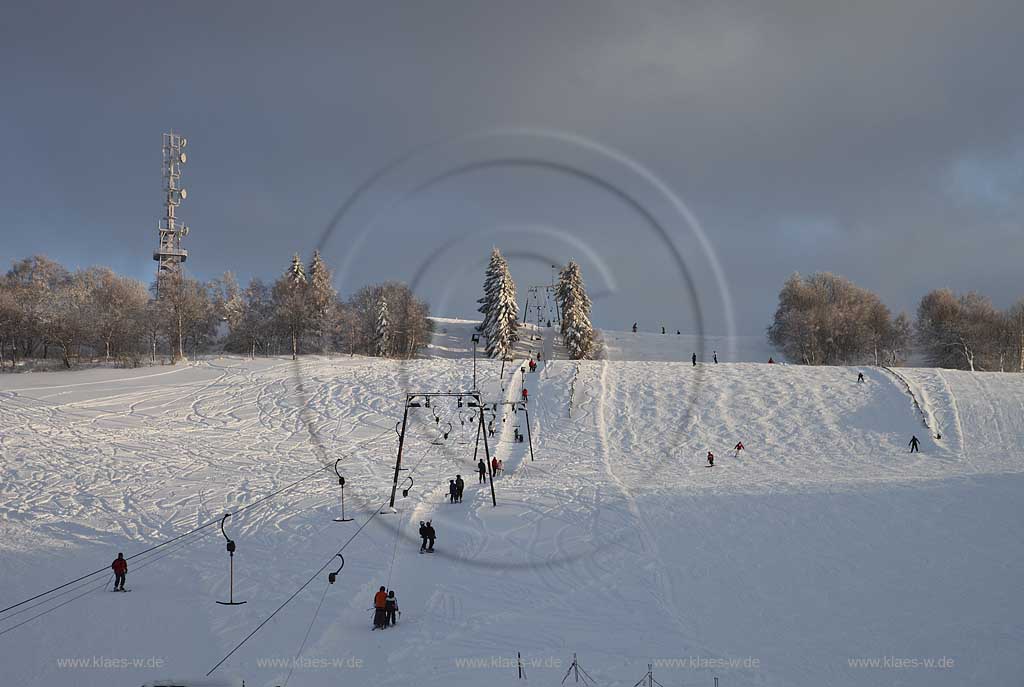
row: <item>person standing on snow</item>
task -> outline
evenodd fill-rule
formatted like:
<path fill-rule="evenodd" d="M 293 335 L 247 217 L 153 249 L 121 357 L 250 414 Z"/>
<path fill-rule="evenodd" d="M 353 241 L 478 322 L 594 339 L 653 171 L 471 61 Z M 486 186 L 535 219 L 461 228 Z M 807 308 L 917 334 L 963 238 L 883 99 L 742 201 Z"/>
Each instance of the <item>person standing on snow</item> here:
<path fill-rule="evenodd" d="M 421 539 L 421 545 L 420 552 L 422 553 L 426 550 L 427 544 L 427 533 L 426 526 L 424 521 L 420 521 L 419 532 Z"/>
<path fill-rule="evenodd" d="M 666 332 L 664 325 L 662 325 L 661 328 L 661 333 L 664 335 Z"/>
<path fill-rule="evenodd" d="M 638 326 L 637 322 L 634 322 L 632 328 L 632 330 L 634 334 L 637 333 L 638 327 Z"/>
<path fill-rule="evenodd" d="M 708 451 L 707 456 L 708 467 L 709 466 L 714 466 L 714 454 L 710 451 Z"/>
<path fill-rule="evenodd" d="M 465 484 L 461 474 L 457 474 L 455 482 L 456 486 L 456 502 L 460 504 L 463 500 L 463 496 Z"/>
<path fill-rule="evenodd" d="M 449 485 L 449 493 L 450 503 L 455 503 L 457 495 L 457 486 L 455 480 L 450 480 Z"/>
<path fill-rule="evenodd" d="M 434 552 L 434 543 L 436 538 L 436 534 L 435 530 L 432 525 L 431 521 L 427 521 L 426 526 L 426 536 L 428 541 L 428 545 L 426 551 L 431 553 Z"/>
<path fill-rule="evenodd" d="M 117 558 L 113 562 L 111 567 L 115 574 L 114 589 L 116 591 L 125 591 L 124 586 L 128 567 L 127 562 L 124 558 L 122 553 L 119 552 Z"/>
<path fill-rule="evenodd" d="M 745 448 L 742 442 L 738 442 L 736 446 L 734 448 L 736 452 L 734 457 L 738 457 L 739 453 Z"/>
<path fill-rule="evenodd" d="M 485 483 L 486 479 L 487 467 L 485 462 L 482 457 L 478 462 L 477 468 L 478 466 L 479 483 Z"/>
<path fill-rule="evenodd" d="M 499 463 L 497 457 L 492 457 L 491 462 L 491 466 L 492 474 L 497 475 L 499 474 Z"/>
<path fill-rule="evenodd" d="M 912 435 L 912 439 L 909 443 L 911 453 L 915 452 L 919 452 L 919 441 L 916 435 Z"/>
<path fill-rule="evenodd" d="M 859 383 L 863 383 L 865 382 L 865 378 L 863 372 L 858 372 L 858 377 L 857 382 Z"/>
<path fill-rule="evenodd" d="M 396 614 L 398 610 L 397 601 L 394 590 L 390 590 L 385 601 L 385 619 L 384 626 L 387 627 L 392 626 L 396 624 Z"/>
<path fill-rule="evenodd" d="M 697 357 L 695 353 L 696 352 L 694 352 L 691 357 L 693 367 L 694 366 L 696 366 L 697 361 Z"/>
<path fill-rule="evenodd" d="M 523 403 L 528 403 L 528 392 L 527 388 L 524 387 L 521 392 L 521 395 Z"/>
<path fill-rule="evenodd" d="M 718 364 L 717 353 L 717 351 L 713 351 L 713 360 L 714 364 Z"/>
<path fill-rule="evenodd" d="M 385 587 L 381 586 L 379 590 L 374 596 L 374 629 L 382 629 L 385 627 L 386 615 L 386 605 L 387 595 Z"/>

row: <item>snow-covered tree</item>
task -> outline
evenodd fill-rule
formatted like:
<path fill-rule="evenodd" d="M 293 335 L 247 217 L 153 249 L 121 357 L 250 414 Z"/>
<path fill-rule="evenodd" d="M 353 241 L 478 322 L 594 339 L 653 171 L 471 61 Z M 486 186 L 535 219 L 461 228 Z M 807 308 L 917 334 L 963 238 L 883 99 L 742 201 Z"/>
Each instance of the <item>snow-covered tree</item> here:
<path fill-rule="evenodd" d="M 307 299 L 308 284 L 304 266 L 298 254 L 295 254 L 289 267 L 279 280 L 273 286 L 273 297 L 276 316 L 280 327 L 290 338 L 293 359 L 297 359 L 301 339 L 309 325 L 309 309 Z"/>
<path fill-rule="evenodd" d="M 338 321 L 337 294 L 332 285 L 332 275 L 318 250 L 314 250 L 309 269 L 309 282 L 307 298 L 310 318 L 309 326 L 316 348 L 323 353 L 330 348 L 331 335 L 337 329 Z"/>
<path fill-rule="evenodd" d="M 518 307 L 516 301 L 516 289 L 507 262 L 495 247 L 492 252 L 484 283 L 484 296 L 477 302 L 481 304 L 478 310 L 484 315 L 478 330 L 486 336 L 486 352 L 491 357 L 504 357 L 510 354 L 518 337 Z"/>
<path fill-rule="evenodd" d="M 562 313 L 561 331 L 564 343 L 571 357 L 575 359 L 586 359 L 593 351 L 594 333 L 590 318 L 592 301 L 586 292 L 579 266 L 575 261 L 571 261 L 561 270 L 556 291 L 556 297 Z"/>
<path fill-rule="evenodd" d="M 377 305 L 376 336 L 376 354 L 380 357 L 387 357 L 390 352 L 390 325 L 387 300 L 384 294 L 382 293 Z"/>

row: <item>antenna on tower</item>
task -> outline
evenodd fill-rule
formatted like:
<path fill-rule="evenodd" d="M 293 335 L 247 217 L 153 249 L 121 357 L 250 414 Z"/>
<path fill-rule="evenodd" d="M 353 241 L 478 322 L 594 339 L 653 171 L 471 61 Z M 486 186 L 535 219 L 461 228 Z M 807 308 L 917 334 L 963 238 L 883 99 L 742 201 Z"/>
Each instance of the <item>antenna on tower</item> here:
<path fill-rule="evenodd" d="M 165 212 L 159 223 L 159 247 L 153 254 L 153 259 L 158 262 L 157 275 L 157 297 L 160 297 L 160 282 L 164 277 L 181 274 L 181 264 L 188 258 L 188 251 L 181 248 L 181 241 L 189 232 L 189 227 L 185 226 L 176 215 L 176 209 L 187 197 L 187 190 L 180 185 L 181 167 L 188 160 L 184 150 L 187 146 L 187 138 L 173 132 L 163 134 L 162 156 L 163 162 L 163 170 L 162 174 Z"/>

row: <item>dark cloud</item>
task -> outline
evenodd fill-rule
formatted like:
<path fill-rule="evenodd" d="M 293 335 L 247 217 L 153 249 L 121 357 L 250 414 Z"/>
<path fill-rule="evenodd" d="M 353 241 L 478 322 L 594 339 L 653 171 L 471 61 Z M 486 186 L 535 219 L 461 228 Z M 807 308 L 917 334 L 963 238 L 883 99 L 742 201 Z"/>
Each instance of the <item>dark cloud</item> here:
<path fill-rule="evenodd" d="M 380 165 L 419 144 L 497 125 L 532 126 L 574 132 L 621 150 L 657 174 L 697 212 L 729 278 L 741 331 L 757 333 L 768 323 L 779 284 L 791 271 L 834 270 L 880 292 L 894 308 L 908 308 L 930 286 L 985 289 L 1002 305 L 1019 296 L 1024 99 L 1018 68 L 1024 61 L 1024 6 L 1017 2 L 711 2 L 331 3 L 317 6 L 282 3 L 51 3 L 5 9 L 0 51 L 5 70 L 0 126 L 4 138 L 3 259 L 41 251 L 71 264 L 103 263 L 148 279 L 159 207 L 159 133 L 172 126 L 188 134 L 192 145 L 185 179 L 192 192 L 182 212 L 192 226 L 190 269 L 204 278 L 230 268 L 244 276 L 276 274 L 296 249 L 307 253 L 342 200 Z M 454 289 L 436 275 L 420 291 L 461 315 L 471 314 L 486 242 L 516 249 L 515 227 L 543 226 L 574 234 L 614 264 L 619 293 L 598 303 L 597 322 L 622 327 L 636 319 L 690 324 L 669 264 L 638 218 L 600 190 L 549 172 L 516 169 L 454 178 L 374 217 L 372 249 L 364 250 L 352 278 L 410 278 L 424 255 L 459 232 L 499 232 L 455 246 L 447 258 L 467 284 Z M 550 268 L 525 258 L 512 264 L 524 283 L 547 279 Z M 573 246 L 547 242 L 530 250 L 568 252 Z M 725 323 L 711 311 L 707 327 L 720 331 Z M 340 260 L 347 236 L 330 244 Z M 713 288 L 707 273 L 698 269 L 701 288 Z M 388 187 L 377 194 L 387 209 Z"/>

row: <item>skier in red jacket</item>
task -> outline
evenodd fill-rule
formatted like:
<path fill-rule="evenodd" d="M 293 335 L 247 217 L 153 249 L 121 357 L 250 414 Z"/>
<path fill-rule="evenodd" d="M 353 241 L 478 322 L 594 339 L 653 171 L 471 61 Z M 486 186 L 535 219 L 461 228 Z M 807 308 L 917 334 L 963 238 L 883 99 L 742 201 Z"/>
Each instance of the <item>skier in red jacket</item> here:
<path fill-rule="evenodd" d="M 522 400 L 524 403 L 528 403 L 528 390 L 524 387 L 522 390 L 521 394 Z"/>
<path fill-rule="evenodd" d="M 122 553 L 118 552 L 118 558 L 114 560 L 111 567 L 114 572 L 115 576 L 114 591 L 125 591 L 124 586 L 128 567 L 127 562 L 124 558 Z"/>
<path fill-rule="evenodd" d="M 742 442 L 738 442 L 734 448 L 736 452 L 734 457 L 738 457 L 739 453 L 745 448 Z"/>

